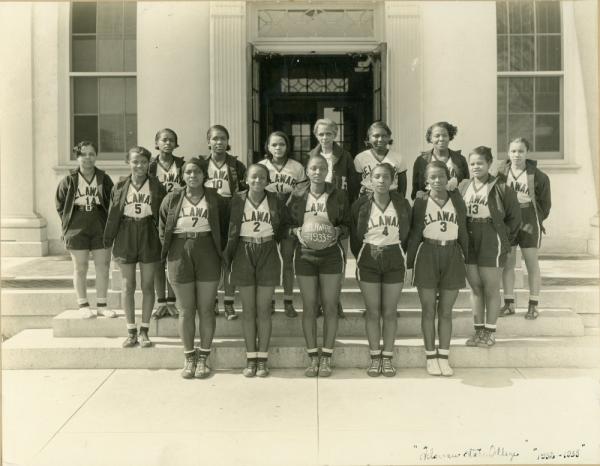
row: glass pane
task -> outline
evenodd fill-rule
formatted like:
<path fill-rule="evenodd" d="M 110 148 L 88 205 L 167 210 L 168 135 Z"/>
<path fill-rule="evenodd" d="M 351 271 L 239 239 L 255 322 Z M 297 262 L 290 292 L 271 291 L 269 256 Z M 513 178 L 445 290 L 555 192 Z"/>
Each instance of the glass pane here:
<path fill-rule="evenodd" d="M 137 115 L 125 115 L 125 128 L 126 132 L 125 137 L 125 143 L 124 152 L 133 146 L 137 145 Z"/>
<path fill-rule="evenodd" d="M 545 112 L 551 112 L 560 113 L 560 77 L 541 77 L 539 78 L 535 78 L 535 113 Z"/>
<path fill-rule="evenodd" d="M 536 11 L 537 33 L 561 33 L 560 8 L 560 3 L 557 1 L 538 1 L 536 4 Z"/>
<path fill-rule="evenodd" d="M 508 111 L 507 101 L 508 97 L 508 78 L 497 78 L 497 113 L 507 113 Z"/>
<path fill-rule="evenodd" d="M 562 69 L 561 62 L 561 36 L 547 36 L 541 35 L 537 37 L 537 69 L 541 71 L 554 71 Z"/>
<path fill-rule="evenodd" d="M 509 113 L 533 113 L 533 84 L 534 78 L 527 78 L 529 77 L 519 78 L 509 78 Z"/>
<path fill-rule="evenodd" d="M 72 37 L 72 71 L 79 72 L 85 72 L 96 71 L 96 41 L 95 37 L 86 36 Z"/>
<path fill-rule="evenodd" d="M 299 136 L 292 136 L 293 142 L 293 147 L 294 151 L 300 151 L 301 149 L 301 137 Z"/>
<path fill-rule="evenodd" d="M 137 3 L 133 2 L 125 1 L 124 4 L 124 34 L 130 34 L 135 36 L 137 32 Z"/>
<path fill-rule="evenodd" d="M 504 1 L 496 1 L 496 14 L 497 34 L 508 34 L 508 16 L 507 18 L 508 12 L 507 3 Z"/>
<path fill-rule="evenodd" d="M 99 34 L 123 36 L 123 23 L 124 7 L 122 2 L 98 2 L 97 15 L 97 33 Z"/>
<path fill-rule="evenodd" d="M 302 150 L 304 151 L 308 151 L 311 149 L 310 144 L 310 136 L 302 136 L 301 141 L 302 139 Z"/>
<path fill-rule="evenodd" d="M 325 79 L 308 79 L 308 92 L 325 92 L 326 90 Z"/>
<path fill-rule="evenodd" d="M 560 124 L 559 115 L 538 115 L 536 118 L 535 141 L 534 146 L 536 152 L 556 152 L 560 151 Z"/>
<path fill-rule="evenodd" d="M 74 2 L 72 5 L 72 34 L 87 33 L 96 33 L 96 2 Z"/>
<path fill-rule="evenodd" d="M 125 78 L 99 78 L 99 100 L 100 114 L 117 114 L 121 115 L 125 113 Z"/>
<path fill-rule="evenodd" d="M 136 71 L 136 41 L 135 37 L 131 38 L 125 38 L 124 45 L 124 71 Z"/>
<path fill-rule="evenodd" d="M 509 125 L 507 133 L 508 136 L 507 140 L 511 140 L 519 137 L 523 137 L 530 141 L 534 140 L 533 139 L 533 115 L 509 115 Z"/>
<path fill-rule="evenodd" d="M 507 152 L 508 137 L 507 130 L 507 114 L 497 114 L 497 147 L 498 153 L 502 153 Z"/>
<path fill-rule="evenodd" d="M 534 35 L 528 35 L 526 36 L 510 36 L 510 71 L 534 71 Z"/>
<path fill-rule="evenodd" d="M 509 12 L 510 33 L 514 34 L 517 33 L 534 33 L 533 1 L 529 0 L 513 0 L 508 2 Z"/>
<path fill-rule="evenodd" d="M 126 152 L 125 145 L 124 122 L 124 116 L 121 114 L 117 115 L 100 115 L 99 120 L 100 129 L 99 152 L 117 152 L 124 153 Z"/>
<path fill-rule="evenodd" d="M 125 113 L 134 115 L 137 114 L 137 93 L 136 78 L 125 78 Z"/>
<path fill-rule="evenodd" d="M 508 36 L 497 36 L 497 71 L 508 71 Z"/>
<path fill-rule="evenodd" d="M 123 52 L 123 42 L 121 38 L 117 39 L 109 39 L 98 37 L 98 71 L 123 71 L 124 67 Z"/>
<path fill-rule="evenodd" d="M 96 78 L 73 78 L 73 110 L 74 114 L 98 114 L 98 82 Z"/>
<path fill-rule="evenodd" d="M 73 146 L 80 141 L 85 140 L 89 140 L 93 142 L 98 142 L 98 116 L 74 116 L 73 139 Z"/>

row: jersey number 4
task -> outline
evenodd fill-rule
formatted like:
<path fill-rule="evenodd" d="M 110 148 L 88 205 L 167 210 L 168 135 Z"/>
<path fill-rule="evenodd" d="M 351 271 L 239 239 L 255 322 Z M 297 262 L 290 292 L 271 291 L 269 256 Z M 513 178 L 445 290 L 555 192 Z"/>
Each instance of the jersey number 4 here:
<path fill-rule="evenodd" d="M 382 233 L 384 236 L 388 236 L 389 235 L 388 226 L 385 226 L 382 232 Z"/>

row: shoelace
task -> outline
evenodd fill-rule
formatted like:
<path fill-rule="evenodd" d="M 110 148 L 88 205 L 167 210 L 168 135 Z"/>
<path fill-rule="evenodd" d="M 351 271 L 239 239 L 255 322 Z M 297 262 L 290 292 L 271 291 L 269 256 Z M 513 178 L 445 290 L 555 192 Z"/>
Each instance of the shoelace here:
<path fill-rule="evenodd" d="M 371 358 L 371 362 L 368 370 L 371 371 L 379 370 L 379 363 L 380 363 L 378 358 Z"/>
<path fill-rule="evenodd" d="M 382 369 L 385 371 L 394 371 L 394 369 L 392 365 L 391 360 L 390 358 L 383 358 L 382 361 Z"/>

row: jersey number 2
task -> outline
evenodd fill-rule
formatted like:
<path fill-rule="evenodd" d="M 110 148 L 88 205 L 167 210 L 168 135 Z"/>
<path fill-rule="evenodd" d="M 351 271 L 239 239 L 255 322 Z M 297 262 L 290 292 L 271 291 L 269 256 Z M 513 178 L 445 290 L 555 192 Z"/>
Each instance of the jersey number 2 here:
<path fill-rule="evenodd" d="M 258 222 L 254 222 L 254 227 L 253 231 L 255 232 L 259 232 L 260 230 L 260 223 Z"/>

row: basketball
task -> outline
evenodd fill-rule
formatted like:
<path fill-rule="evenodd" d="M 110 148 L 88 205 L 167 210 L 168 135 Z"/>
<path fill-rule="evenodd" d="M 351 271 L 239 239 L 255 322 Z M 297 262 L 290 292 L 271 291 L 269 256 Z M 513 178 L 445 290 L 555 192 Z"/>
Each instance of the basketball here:
<path fill-rule="evenodd" d="M 334 227 L 327 218 L 318 215 L 313 216 L 311 215 L 306 217 L 301 230 L 301 236 L 306 245 L 311 249 L 320 250 L 330 245 L 336 237 L 336 232 Z"/>

